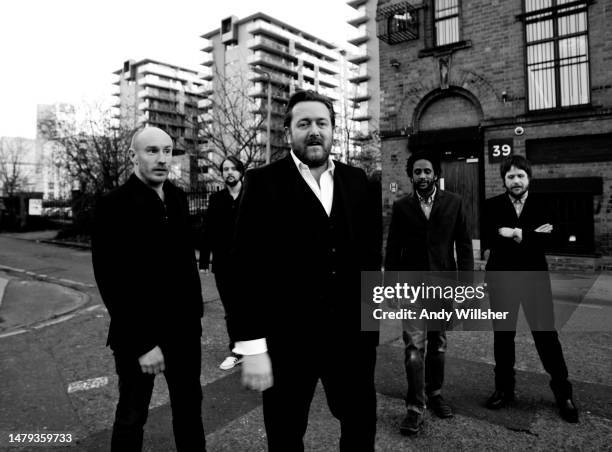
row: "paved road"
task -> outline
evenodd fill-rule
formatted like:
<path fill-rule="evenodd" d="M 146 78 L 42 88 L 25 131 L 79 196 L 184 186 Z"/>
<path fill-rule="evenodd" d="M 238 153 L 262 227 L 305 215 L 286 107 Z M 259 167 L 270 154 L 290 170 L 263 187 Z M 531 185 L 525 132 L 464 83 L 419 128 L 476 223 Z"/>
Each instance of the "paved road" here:
<path fill-rule="evenodd" d="M 519 403 L 514 408 L 498 412 L 486 410 L 481 404 L 492 389 L 492 337 L 488 332 L 450 332 L 445 393 L 458 412 L 454 419 L 442 421 L 428 416 L 425 433 L 415 438 L 402 438 L 396 430 L 403 415 L 402 395 L 405 388 L 402 365 L 402 348 L 397 336 L 397 325 L 386 325 L 385 342 L 378 351 L 377 386 L 379 394 L 379 416 L 377 450 L 384 451 L 424 450 L 551 450 L 610 450 L 612 434 L 612 334 L 608 332 L 562 332 L 561 337 L 579 403 L 583 409 L 581 424 L 569 426 L 558 418 L 547 382 L 529 334 L 520 334 L 517 340 Z M 67 320 L 21 334 L 0 339 L 0 433 L 41 430 L 73 433 L 77 441 L 69 450 L 102 451 L 107 449 L 117 392 L 111 352 L 103 346 L 109 319 L 95 287 L 80 289 L 90 297 L 89 303 Z M 265 437 L 261 415 L 260 396 L 240 388 L 238 372 L 225 373 L 216 367 L 226 353 L 223 311 L 210 276 L 202 276 L 202 285 L 207 302 L 204 322 L 202 381 L 205 397 L 204 405 L 205 425 L 210 451 L 265 451 Z M 90 285 L 93 281 L 88 252 L 0 237 L 0 264 Z M 163 379 L 158 377 L 147 428 L 145 451 L 174 451 L 167 391 Z M 334 451 L 339 425 L 328 412 L 323 395 L 319 389 L 314 401 L 306 442 L 308 451 Z M 578 329 L 602 317 L 605 307 L 582 307 L 573 320 Z M 13 446 L 5 450 L 21 450 Z"/>

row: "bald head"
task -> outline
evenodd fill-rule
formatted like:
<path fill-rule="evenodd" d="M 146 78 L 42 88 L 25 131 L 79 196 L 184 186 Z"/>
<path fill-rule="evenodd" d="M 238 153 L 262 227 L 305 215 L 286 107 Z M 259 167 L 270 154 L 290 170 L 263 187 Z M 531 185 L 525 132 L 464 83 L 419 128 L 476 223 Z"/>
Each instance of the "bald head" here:
<path fill-rule="evenodd" d="M 145 128 L 138 129 L 133 135 L 131 139 L 130 146 L 130 150 L 134 150 L 136 145 L 142 145 L 142 143 L 152 140 L 160 139 L 164 139 L 168 140 L 172 145 L 172 139 L 166 132 L 159 128 L 155 127 L 143 127 Z"/>
<path fill-rule="evenodd" d="M 153 188 L 160 188 L 168 177 L 173 148 L 173 143 L 171 138 L 167 133 L 160 129 L 155 127 L 147 127 L 136 132 L 132 138 L 130 148 L 130 155 L 136 176 L 145 183 Z"/>

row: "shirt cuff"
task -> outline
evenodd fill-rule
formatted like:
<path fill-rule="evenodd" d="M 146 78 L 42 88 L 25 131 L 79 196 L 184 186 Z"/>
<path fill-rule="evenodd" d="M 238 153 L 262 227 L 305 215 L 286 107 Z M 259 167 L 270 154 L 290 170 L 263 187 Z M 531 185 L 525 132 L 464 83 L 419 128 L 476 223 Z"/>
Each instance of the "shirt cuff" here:
<path fill-rule="evenodd" d="M 237 354 L 244 355 L 254 355 L 263 353 L 267 352 L 267 343 L 265 338 L 260 338 L 262 339 L 257 339 L 245 341 L 237 341 L 232 351 Z"/>

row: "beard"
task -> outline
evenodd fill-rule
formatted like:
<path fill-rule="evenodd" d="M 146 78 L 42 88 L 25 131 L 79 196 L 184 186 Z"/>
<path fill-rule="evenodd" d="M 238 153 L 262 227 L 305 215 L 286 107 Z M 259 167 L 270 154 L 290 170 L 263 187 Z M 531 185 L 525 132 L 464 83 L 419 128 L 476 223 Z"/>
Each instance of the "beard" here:
<path fill-rule="evenodd" d="M 308 140 L 300 146 L 295 146 L 295 142 L 294 145 L 293 150 L 298 159 L 309 167 L 313 167 L 315 168 L 323 166 L 328 161 L 331 149 L 331 141 L 327 146 L 323 139 L 311 139 L 313 140 Z M 310 146 L 317 146 L 321 149 L 314 149 Z"/>
<path fill-rule="evenodd" d="M 515 187 L 507 188 L 507 191 L 510 196 L 515 199 L 519 199 L 528 191 L 529 187 L 528 183 L 527 185 L 519 187 Z M 517 189 L 520 188 L 520 190 Z"/>
<path fill-rule="evenodd" d="M 240 181 L 240 179 L 231 177 L 231 178 L 229 177 L 225 179 L 225 184 L 230 187 L 235 187 Z"/>

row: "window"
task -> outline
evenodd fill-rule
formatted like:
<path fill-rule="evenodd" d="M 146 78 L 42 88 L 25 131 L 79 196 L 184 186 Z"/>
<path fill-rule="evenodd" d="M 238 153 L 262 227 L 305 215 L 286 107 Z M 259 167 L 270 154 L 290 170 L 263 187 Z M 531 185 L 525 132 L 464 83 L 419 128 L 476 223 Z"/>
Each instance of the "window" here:
<path fill-rule="evenodd" d="M 528 110 L 540 110 L 588 104 L 590 100 L 587 5 L 587 1 L 563 0 L 525 0 L 526 57 L 528 92 Z"/>
<path fill-rule="evenodd" d="M 418 19 L 417 12 L 408 2 L 396 4 L 381 8 L 377 12 L 377 37 L 388 44 L 394 44 L 405 41 L 413 40 L 418 38 Z"/>
<path fill-rule="evenodd" d="M 441 46 L 454 43 L 459 41 L 459 0 L 434 0 L 434 18 L 435 40 L 435 46 Z"/>

